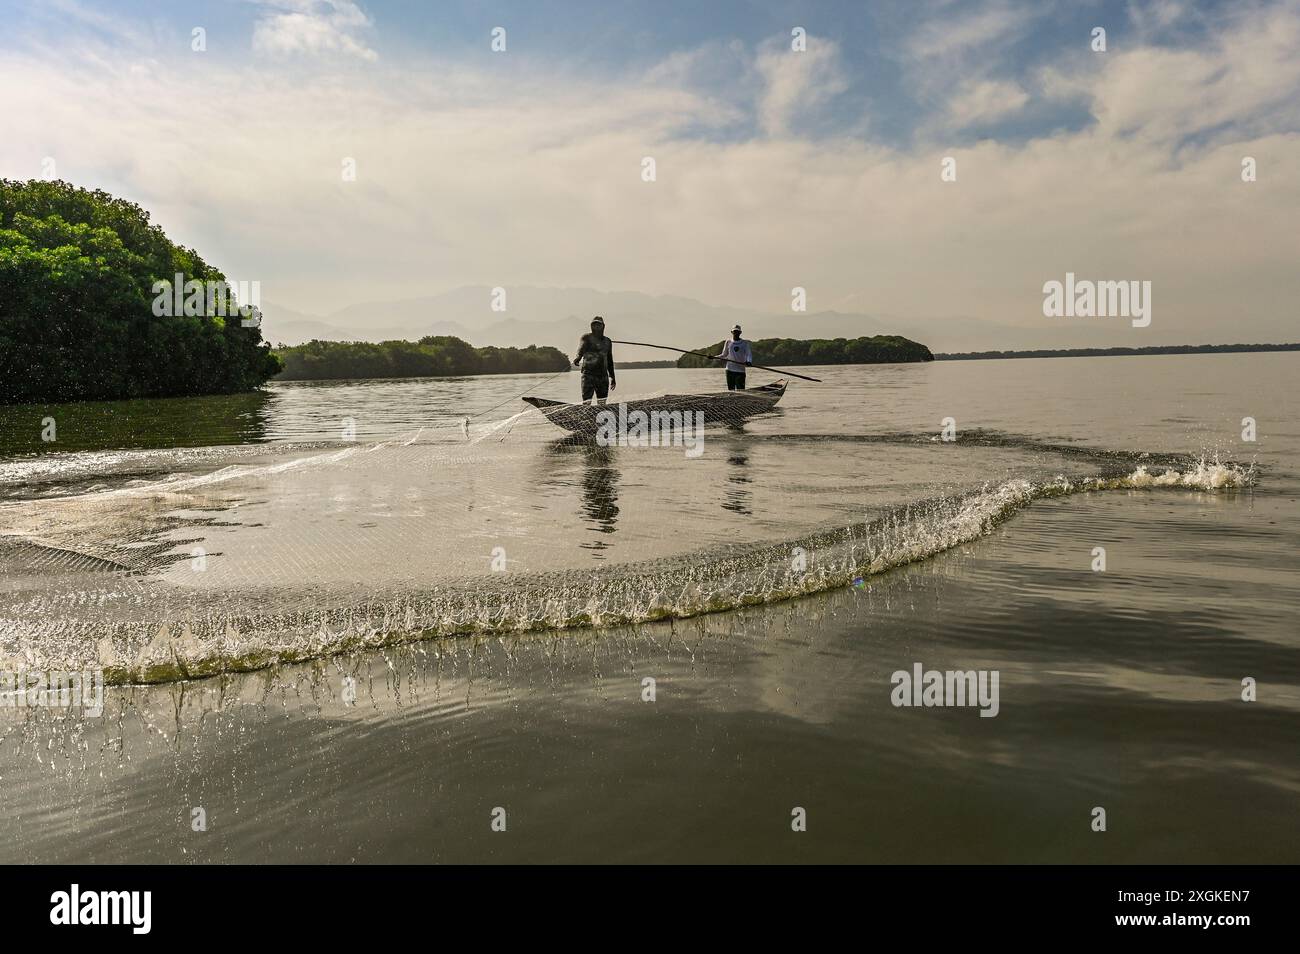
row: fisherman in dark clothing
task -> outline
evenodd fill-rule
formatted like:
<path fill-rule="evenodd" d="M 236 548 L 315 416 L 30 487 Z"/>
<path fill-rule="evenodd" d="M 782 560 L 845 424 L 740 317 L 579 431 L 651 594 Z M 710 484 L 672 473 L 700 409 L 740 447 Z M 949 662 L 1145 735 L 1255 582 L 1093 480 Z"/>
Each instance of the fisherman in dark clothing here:
<path fill-rule="evenodd" d="M 591 332 L 582 336 L 574 365 L 581 369 L 582 402 L 587 403 L 595 396 L 599 404 L 604 404 L 609 392 L 616 387 L 614 362 L 612 355 L 612 340 L 604 336 L 604 321 L 599 315 L 591 321 Z"/>

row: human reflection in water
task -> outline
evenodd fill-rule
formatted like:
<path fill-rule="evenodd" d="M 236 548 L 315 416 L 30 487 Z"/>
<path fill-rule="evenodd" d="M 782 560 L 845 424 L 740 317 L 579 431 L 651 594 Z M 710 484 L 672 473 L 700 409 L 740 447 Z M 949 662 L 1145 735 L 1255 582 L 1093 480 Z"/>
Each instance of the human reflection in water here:
<path fill-rule="evenodd" d="M 612 545 L 600 537 L 616 532 L 619 513 L 618 498 L 619 472 L 617 466 L 617 448 L 604 446 L 591 442 L 560 440 L 550 445 L 550 454 L 570 462 L 580 457 L 581 469 L 577 482 L 581 491 L 580 514 L 585 520 L 587 529 L 598 536 L 594 539 L 579 544 L 582 548 L 599 551 L 607 549 Z M 566 484 L 573 486 L 573 468 L 565 466 L 565 478 L 553 472 L 541 479 L 543 484 Z"/>
<path fill-rule="evenodd" d="M 600 534 L 611 534 L 615 532 L 619 509 L 617 501 L 619 474 L 616 464 L 617 448 L 602 446 L 593 443 L 582 446 L 584 456 L 582 481 L 583 499 L 583 511 L 589 520 L 591 529 Z M 585 548 L 603 550 L 610 545 L 598 539 L 581 545 Z"/>
<path fill-rule="evenodd" d="M 750 451 L 747 437 L 740 428 L 729 429 L 724 439 L 726 443 L 728 471 L 722 506 L 725 510 L 742 515 L 751 515 L 752 492 L 748 485 L 753 482 L 749 472 Z"/>

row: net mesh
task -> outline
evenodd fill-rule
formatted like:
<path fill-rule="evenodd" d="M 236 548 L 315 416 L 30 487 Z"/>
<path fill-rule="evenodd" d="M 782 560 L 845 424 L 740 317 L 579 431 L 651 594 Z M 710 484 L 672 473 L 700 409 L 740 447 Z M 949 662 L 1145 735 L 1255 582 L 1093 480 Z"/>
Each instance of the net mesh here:
<path fill-rule="evenodd" d="M 332 393 L 337 406 L 323 410 L 320 390 L 308 396 L 294 426 L 315 437 L 175 450 L 89 451 L 8 459 L 0 473 L 0 657 L 12 668 L 104 668 L 111 681 L 156 681 L 241 669 L 410 640 L 458 634 L 637 623 L 768 602 L 842 586 L 975 538 L 1036 498 L 1078 490 L 1165 483 L 1186 486 L 1235 485 L 1252 477 L 1231 465 L 1186 464 L 975 433 L 949 444 L 917 433 L 876 434 L 854 422 L 851 403 L 810 408 L 827 394 L 775 387 L 738 393 L 660 389 L 587 406 L 544 397 L 535 408 L 514 397 L 515 414 L 492 408 L 499 394 L 476 394 L 486 411 L 463 415 L 463 384 L 424 405 L 410 385 L 391 385 L 417 422 L 400 419 L 380 394 L 349 416 L 346 387 Z M 798 425 L 823 420 L 820 431 Z"/>

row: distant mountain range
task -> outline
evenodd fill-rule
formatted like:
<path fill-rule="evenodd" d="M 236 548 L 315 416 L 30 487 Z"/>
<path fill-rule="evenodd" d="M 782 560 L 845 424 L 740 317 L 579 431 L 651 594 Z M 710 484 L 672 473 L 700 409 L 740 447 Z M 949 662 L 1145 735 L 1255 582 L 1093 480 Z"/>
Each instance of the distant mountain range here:
<path fill-rule="evenodd" d="M 736 322 L 742 325 L 746 338 L 851 338 L 893 333 L 923 343 L 936 352 L 980 351 L 1035 348 L 1072 348 L 1180 343 L 1177 328 L 1135 330 L 1123 319 L 1066 322 L 1044 318 L 1035 326 L 1017 326 L 967 318 L 887 318 L 867 314 L 824 311 L 813 313 L 762 314 L 735 307 L 710 305 L 691 298 L 623 291 L 524 286 L 507 288 L 506 311 L 491 310 L 492 290 L 486 286 L 466 286 L 437 295 L 412 299 L 357 303 L 323 315 L 306 314 L 268 302 L 263 303 L 263 337 L 270 342 L 291 345 L 314 339 L 376 341 L 395 339 L 415 340 L 426 335 L 454 335 L 476 346 L 524 347 L 530 344 L 550 345 L 571 353 L 595 314 L 606 318 L 606 334 L 615 339 L 687 347 L 700 340 L 722 339 Z M 629 361 L 668 358 L 666 352 L 631 348 L 620 355 Z"/>

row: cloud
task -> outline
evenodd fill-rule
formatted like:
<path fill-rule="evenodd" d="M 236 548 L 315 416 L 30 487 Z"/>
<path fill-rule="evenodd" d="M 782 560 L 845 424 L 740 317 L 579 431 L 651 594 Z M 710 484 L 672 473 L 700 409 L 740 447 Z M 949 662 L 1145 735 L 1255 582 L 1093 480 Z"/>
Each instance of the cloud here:
<path fill-rule="evenodd" d="M 994 42 L 1005 42 L 1023 32 L 1031 20 L 1030 14 L 1004 3 L 994 3 L 979 9 L 969 9 L 965 12 L 957 13 L 947 9 L 924 21 L 913 33 L 906 44 L 908 53 L 915 59 L 957 58 L 979 50 Z"/>
<path fill-rule="evenodd" d="M 88 27 L 94 32 L 113 37 L 117 41 L 138 46 L 147 42 L 147 33 L 133 26 L 121 16 L 100 12 L 77 0 L 47 0 L 38 7 L 36 12 L 52 19 L 57 18 L 62 24 L 75 23 Z"/>
<path fill-rule="evenodd" d="M 1188 16 L 1187 6 L 1178 0 L 1151 0 L 1146 3 L 1132 3 L 1129 8 L 1131 22 L 1139 35 L 1153 35 Z"/>
<path fill-rule="evenodd" d="M 1043 83 L 1055 95 L 1078 95 L 1088 102 L 1102 134 L 1108 137 L 1137 137 L 1175 149 L 1193 137 L 1210 136 L 1219 141 L 1231 141 L 1233 137 L 1295 131 L 1300 124 L 1300 4 L 1290 3 L 1268 10 L 1253 11 L 1235 21 L 1222 17 L 1205 46 L 1192 48 L 1146 45 L 1115 49 L 1072 71 L 1048 70 Z"/>
<path fill-rule="evenodd" d="M 268 5 L 288 12 L 267 13 L 255 23 L 252 42 L 254 50 L 267 54 L 296 54 L 314 56 L 331 54 L 356 57 L 366 61 L 376 61 L 379 55 L 359 39 L 357 34 L 372 25 L 369 17 L 351 0 L 268 0 Z"/>
<path fill-rule="evenodd" d="M 946 119 L 951 128 L 963 128 L 1004 118 L 1020 110 L 1029 101 L 1029 94 L 1017 83 L 1012 81 L 984 80 L 976 83 L 969 88 L 959 92 L 949 101 Z"/>
<path fill-rule="evenodd" d="M 1082 277 L 1154 281 L 1153 329 L 1138 342 L 1294 339 L 1293 303 L 1300 295 L 1293 248 L 1300 179 L 1291 173 L 1300 136 L 1300 9 L 1286 4 L 1228 23 L 1204 46 L 1132 46 L 1054 73 L 1050 92 L 1077 96 L 1097 121 L 1013 144 L 990 139 L 968 147 L 890 146 L 844 135 L 808 136 L 800 115 L 839 88 L 838 49 L 820 41 L 800 55 L 770 45 L 738 57 L 763 84 L 720 110 L 716 91 L 689 87 L 699 61 L 684 56 L 648 75 L 583 77 L 524 62 L 514 69 L 429 59 L 370 64 L 345 76 L 289 60 L 257 70 L 207 59 L 201 71 L 170 62 L 132 71 L 141 60 L 83 49 L 8 55 L 0 60 L 0 175 L 38 176 L 40 156 L 54 156 L 63 177 L 137 200 L 171 234 L 235 277 L 261 281 L 263 297 L 300 310 L 325 312 L 354 301 L 411 297 L 469 284 L 579 286 L 683 295 L 775 313 L 788 310 L 790 287 L 807 287 L 813 311 L 843 301 L 884 316 L 956 316 L 1042 328 L 1041 284 L 1071 271 Z M 958 122 L 1007 113 L 1020 94 L 981 75 L 945 106 Z M 715 135 L 741 109 L 755 109 L 763 127 L 752 136 Z M 1246 154 L 1259 160 L 1259 182 L 1242 183 L 1239 163 Z M 958 181 L 940 181 L 940 158 L 957 159 Z M 641 158 L 656 158 L 658 181 L 641 181 Z M 357 181 L 341 181 L 342 158 L 357 160 Z"/>
<path fill-rule="evenodd" d="M 918 133 L 940 141 L 963 129 L 1004 119 L 1024 109 L 1031 97 L 1022 80 L 1005 74 L 1021 65 L 1006 52 L 1028 33 L 1041 10 L 1012 4 L 1006 0 L 997 0 L 977 8 L 943 4 L 918 7 L 918 20 L 898 46 L 899 68 L 926 115 L 918 121 Z"/>
<path fill-rule="evenodd" d="M 761 128 L 769 135 L 785 135 L 795 126 L 802 115 L 817 109 L 844 91 L 848 85 L 840 66 L 838 43 L 818 37 L 809 37 L 805 52 L 793 52 L 787 39 L 765 44 L 759 51 L 755 65 L 764 85 L 758 104 L 758 115 Z"/>

